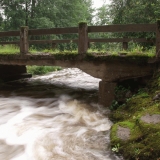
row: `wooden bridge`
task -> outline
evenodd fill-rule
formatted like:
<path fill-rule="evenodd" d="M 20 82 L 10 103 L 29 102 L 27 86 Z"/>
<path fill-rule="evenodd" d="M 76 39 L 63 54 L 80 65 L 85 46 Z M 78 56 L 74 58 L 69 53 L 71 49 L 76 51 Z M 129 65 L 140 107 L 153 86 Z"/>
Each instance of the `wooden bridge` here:
<path fill-rule="evenodd" d="M 0 78 L 2 78 L 9 74 L 10 75 L 20 74 L 26 72 L 25 65 L 44 65 L 53 66 L 72 67 L 76 67 L 93 76 L 102 79 L 99 85 L 99 99 L 100 103 L 106 106 L 109 106 L 114 98 L 114 89 L 117 82 L 122 81 L 128 79 L 132 79 L 149 76 L 156 70 L 160 55 L 160 20 L 155 24 L 137 24 L 117 25 L 95 26 L 89 26 L 85 23 L 80 23 L 78 27 L 59 28 L 43 29 L 30 29 L 26 26 L 20 28 L 20 31 L 14 31 L 0 32 L 0 38 L 5 37 L 19 37 L 19 41 L 0 41 L 0 45 L 12 44 L 16 44 L 20 46 L 20 53 L 13 55 L 0 55 Z M 91 42 L 121 42 L 124 50 L 128 49 L 128 41 L 137 42 L 145 42 L 155 44 L 156 48 L 155 53 L 155 59 L 149 59 L 146 57 L 136 59 L 135 57 L 130 56 L 129 58 L 126 56 L 122 56 L 114 58 L 111 56 L 93 56 L 86 54 L 88 49 Z M 39 44 L 50 43 L 53 47 L 59 43 L 70 43 L 71 41 L 78 44 L 78 49 L 77 54 L 62 55 L 54 54 L 29 54 L 29 44 Z M 151 39 L 141 38 L 108 38 L 94 39 L 90 38 L 88 33 L 99 33 L 102 32 L 151 32 L 155 33 L 155 38 Z M 51 35 L 54 34 L 77 34 L 79 39 L 51 40 L 29 40 L 31 36 L 47 35 Z"/>

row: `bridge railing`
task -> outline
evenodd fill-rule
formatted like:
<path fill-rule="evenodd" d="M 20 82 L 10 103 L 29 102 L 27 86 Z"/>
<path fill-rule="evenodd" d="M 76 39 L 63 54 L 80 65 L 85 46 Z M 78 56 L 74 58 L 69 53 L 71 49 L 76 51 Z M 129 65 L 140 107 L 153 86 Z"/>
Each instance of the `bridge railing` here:
<path fill-rule="evenodd" d="M 3 37 L 19 36 L 20 37 L 20 41 L 11 41 L 9 42 L 1 41 L 0 44 L 19 44 L 20 46 L 20 54 L 24 54 L 28 53 L 29 48 L 29 44 L 33 44 L 46 43 L 50 43 L 54 44 L 61 43 L 70 43 L 71 40 L 67 39 L 68 40 L 29 40 L 29 36 L 37 35 L 66 34 L 78 34 L 78 39 L 72 40 L 72 42 L 78 43 L 78 53 L 80 54 L 84 54 L 86 53 L 89 46 L 89 43 L 94 42 L 120 42 L 123 44 L 123 48 L 127 50 L 128 44 L 128 42 L 132 41 L 133 42 L 147 42 L 151 43 L 155 42 L 156 46 L 156 56 L 159 57 L 160 55 L 160 21 L 158 20 L 156 24 L 136 24 L 116 25 L 95 26 L 87 26 L 87 23 L 79 23 L 78 27 L 59 28 L 43 29 L 30 29 L 26 26 L 20 28 L 20 31 L 16 31 L 0 32 L 0 38 Z M 130 32 L 153 32 L 157 33 L 155 39 L 137 38 L 107 38 L 93 39 L 89 38 L 88 33 L 99 33 L 101 32 Z"/>

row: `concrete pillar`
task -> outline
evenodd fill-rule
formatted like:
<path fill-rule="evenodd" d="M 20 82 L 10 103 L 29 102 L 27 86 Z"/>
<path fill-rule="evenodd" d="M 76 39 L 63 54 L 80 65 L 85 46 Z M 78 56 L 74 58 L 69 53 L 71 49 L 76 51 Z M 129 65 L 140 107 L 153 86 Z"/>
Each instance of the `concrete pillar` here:
<path fill-rule="evenodd" d="M 8 81 L 15 80 L 23 78 L 28 78 L 32 76 L 30 74 L 27 74 L 26 67 L 26 66 L 10 65 L 0 65 L 0 82 L 1 80 L 4 81 Z"/>
<path fill-rule="evenodd" d="M 116 83 L 111 82 L 107 82 L 102 80 L 102 81 L 99 82 L 99 103 L 106 107 L 109 107 L 112 103 L 113 99 L 114 101 L 115 96 L 114 92 L 115 94 L 115 91 Z"/>

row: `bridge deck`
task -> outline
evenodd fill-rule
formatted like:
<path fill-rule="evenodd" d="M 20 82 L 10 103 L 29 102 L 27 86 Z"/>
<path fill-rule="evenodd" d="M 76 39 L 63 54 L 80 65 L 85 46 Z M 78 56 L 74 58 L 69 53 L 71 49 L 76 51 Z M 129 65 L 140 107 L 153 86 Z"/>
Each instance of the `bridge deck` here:
<path fill-rule="evenodd" d="M 146 56 L 110 56 L 99 56 L 74 54 L 54 54 L 56 55 L 49 54 L 44 53 L 46 54 L 41 53 L 43 54 L 27 54 L 23 55 L 19 54 L 13 55 L 0 55 L 0 64 L 3 65 L 36 65 L 43 66 L 41 65 L 51 66 L 72 67 L 78 68 L 91 75 L 94 77 L 99 78 L 106 81 L 118 81 L 120 80 L 133 78 L 142 77 L 150 75 L 154 72 L 155 68 L 156 67 L 154 63 L 149 63 L 150 61 L 154 61 L 154 58 L 150 58 Z"/>

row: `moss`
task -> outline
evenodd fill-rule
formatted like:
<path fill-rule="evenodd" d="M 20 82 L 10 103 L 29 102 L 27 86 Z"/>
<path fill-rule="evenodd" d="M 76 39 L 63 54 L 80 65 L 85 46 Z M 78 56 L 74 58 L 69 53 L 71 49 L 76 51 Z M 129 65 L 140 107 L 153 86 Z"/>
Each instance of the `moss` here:
<path fill-rule="evenodd" d="M 130 136 L 128 140 L 127 141 L 127 142 L 130 141 L 135 141 L 142 137 L 142 135 L 143 135 L 141 130 L 137 124 L 136 125 L 136 121 L 125 121 L 121 122 L 115 124 L 117 125 L 113 125 L 111 131 L 111 140 L 112 144 L 116 145 L 115 144 L 120 142 L 121 140 L 121 143 L 126 144 L 126 142 L 125 142 L 118 138 L 116 134 L 117 134 L 117 132 L 118 126 L 119 126 L 130 129 Z"/>
<path fill-rule="evenodd" d="M 139 92 L 131 98 L 127 100 L 125 104 L 121 105 L 118 109 L 113 112 L 112 112 L 111 116 L 112 120 L 116 123 L 112 126 L 110 135 L 111 137 L 111 145 L 112 147 L 118 144 L 120 145 L 119 152 L 119 153 L 123 155 L 126 160 L 144 160 L 148 159 L 157 160 L 160 158 L 160 151 L 159 153 L 160 147 L 160 124 L 146 123 L 145 122 L 141 120 L 141 117 L 146 115 L 147 114 L 151 115 L 158 114 L 160 115 L 160 102 L 159 100 L 155 101 L 153 101 L 153 97 L 158 93 L 160 93 L 160 73 L 155 73 L 155 74 L 152 79 L 147 86 L 148 88 L 148 92 L 143 91 Z M 129 139 L 125 141 L 122 140 L 117 137 L 117 130 L 118 126 L 126 127 L 130 129 L 131 133 Z"/>
<path fill-rule="evenodd" d="M 160 130 L 160 124 L 149 124 L 142 121 L 139 121 L 139 124 L 142 131 L 144 135 L 147 134 L 148 135 L 152 133 L 159 132 Z"/>
<path fill-rule="evenodd" d="M 78 54 L 74 53 L 56 53 L 58 54 L 54 54 L 55 59 L 58 60 L 75 60 L 78 56 Z"/>
<path fill-rule="evenodd" d="M 106 61 L 115 60 L 122 61 L 126 61 L 126 60 L 130 62 L 133 62 L 139 64 L 146 64 L 148 61 L 150 57 L 148 55 L 142 54 L 129 54 L 126 56 L 121 56 L 118 54 L 102 52 L 98 53 L 99 52 L 93 53 L 95 52 L 88 52 L 85 56 L 85 60 L 95 60 Z"/>
<path fill-rule="evenodd" d="M 115 121 L 122 121 L 126 119 L 130 119 L 135 116 L 139 115 L 139 113 L 143 112 L 153 103 L 151 97 L 149 95 L 141 94 L 139 95 L 131 97 L 133 98 L 128 99 L 127 103 L 120 106 L 117 110 L 113 111 L 113 112 L 110 117 Z"/>

